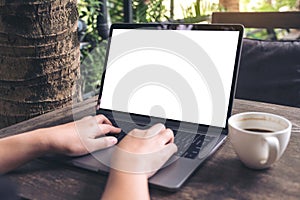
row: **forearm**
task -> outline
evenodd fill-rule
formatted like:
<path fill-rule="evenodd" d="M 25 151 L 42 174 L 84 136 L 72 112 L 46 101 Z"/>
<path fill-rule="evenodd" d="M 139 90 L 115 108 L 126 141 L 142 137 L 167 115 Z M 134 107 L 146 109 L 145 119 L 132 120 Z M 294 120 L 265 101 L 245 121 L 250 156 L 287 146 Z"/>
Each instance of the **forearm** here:
<path fill-rule="evenodd" d="M 41 129 L 5 138 L 0 139 L 0 174 L 7 172 L 25 163 L 30 160 L 49 152 L 52 153 L 56 153 L 71 156 L 79 156 L 114 145 L 117 141 L 115 137 L 107 137 L 104 135 L 111 132 L 114 133 L 119 133 L 120 129 L 112 126 L 107 118 L 101 114 L 94 117 L 87 117 L 77 121 L 48 128 Z"/>
<path fill-rule="evenodd" d="M 41 156 L 49 151 L 49 146 L 46 139 L 43 135 L 43 128 L 38 130 L 29 132 L 1 139 L 0 140 L 0 174 L 5 173 L 11 170 L 16 168 L 34 158 Z"/>
<path fill-rule="evenodd" d="M 125 173 L 111 169 L 108 181 L 106 186 L 105 191 L 102 197 L 102 200 L 148 200 L 150 199 L 148 187 L 148 182 L 147 175 L 143 174 L 139 174 Z"/>

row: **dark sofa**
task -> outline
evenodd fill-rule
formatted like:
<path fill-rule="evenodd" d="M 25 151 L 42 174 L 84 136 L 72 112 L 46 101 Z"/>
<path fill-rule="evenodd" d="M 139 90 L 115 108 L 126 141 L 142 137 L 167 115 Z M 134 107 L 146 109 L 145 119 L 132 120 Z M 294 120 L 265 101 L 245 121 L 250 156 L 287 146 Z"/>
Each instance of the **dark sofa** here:
<path fill-rule="evenodd" d="M 252 100 L 272 103 L 291 106 L 300 107 L 300 41 L 270 41 L 262 40 L 244 39 L 243 43 L 238 80 L 236 98 Z"/>

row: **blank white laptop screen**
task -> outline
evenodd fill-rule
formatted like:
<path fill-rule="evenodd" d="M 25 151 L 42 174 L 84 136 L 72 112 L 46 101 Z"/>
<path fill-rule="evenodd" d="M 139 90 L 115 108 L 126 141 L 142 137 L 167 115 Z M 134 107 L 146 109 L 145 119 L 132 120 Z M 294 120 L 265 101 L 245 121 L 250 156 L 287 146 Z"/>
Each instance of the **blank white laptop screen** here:
<path fill-rule="evenodd" d="M 124 29 L 113 29 L 107 62 L 100 107 L 106 109 L 170 119 L 220 127 L 225 127 L 229 101 L 239 35 L 239 31 L 199 30 L 170 30 Z M 190 56 L 195 55 L 197 60 Z M 217 116 L 219 120 L 213 120 Z M 216 101 L 219 106 L 215 107 Z M 187 110 L 188 113 L 183 113 Z"/>

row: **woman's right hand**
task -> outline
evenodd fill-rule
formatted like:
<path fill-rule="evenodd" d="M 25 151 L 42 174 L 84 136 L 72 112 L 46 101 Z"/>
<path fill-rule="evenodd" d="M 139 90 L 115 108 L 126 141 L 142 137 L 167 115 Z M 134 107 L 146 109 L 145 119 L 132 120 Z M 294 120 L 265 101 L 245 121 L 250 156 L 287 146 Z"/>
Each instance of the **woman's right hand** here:
<path fill-rule="evenodd" d="M 115 147 L 115 151 L 112 159 L 111 168 L 120 171 L 128 173 L 147 174 L 148 178 L 155 173 L 158 169 L 162 167 L 167 160 L 177 151 L 177 147 L 174 143 L 174 137 L 172 129 L 168 129 L 162 124 L 157 124 L 146 130 L 135 129 L 129 132 L 127 136 Z"/>

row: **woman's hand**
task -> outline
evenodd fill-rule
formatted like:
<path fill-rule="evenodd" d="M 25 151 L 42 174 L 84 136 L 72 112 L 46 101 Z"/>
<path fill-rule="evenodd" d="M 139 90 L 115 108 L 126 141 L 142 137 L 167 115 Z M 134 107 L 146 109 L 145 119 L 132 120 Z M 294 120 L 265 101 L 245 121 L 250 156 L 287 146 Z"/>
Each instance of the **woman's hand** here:
<path fill-rule="evenodd" d="M 111 122 L 103 115 L 98 115 L 93 117 L 90 116 L 74 122 L 46 129 L 45 138 L 49 146 L 50 152 L 54 152 L 66 155 L 73 156 L 77 156 L 86 154 L 91 152 L 109 147 L 117 143 L 117 139 L 112 136 L 105 136 L 105 134 L 110 133 L 119 133 L 122 129 L 112 126 Z"/>
<path fill-rule="evenodd" d="M 115 147 L 115 151 L 112 158 L 111 167 L 116 170 L 129 173 L 145 174 L 149 177 L 154 174 L 157 170 L 161 168 L 166 161 L 177 151 L 177 147 L 174 143 L 174 137 L 173 133 L 171 129 L 166 129 L 163 124 L 157 124 L 146 130 L 135 129 L 129 132 L 127 136 Z"/>

